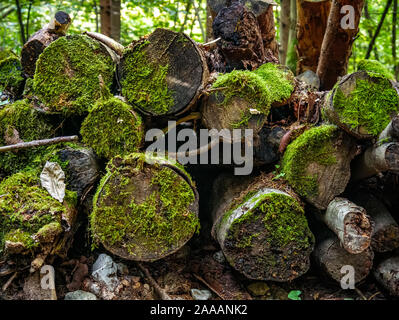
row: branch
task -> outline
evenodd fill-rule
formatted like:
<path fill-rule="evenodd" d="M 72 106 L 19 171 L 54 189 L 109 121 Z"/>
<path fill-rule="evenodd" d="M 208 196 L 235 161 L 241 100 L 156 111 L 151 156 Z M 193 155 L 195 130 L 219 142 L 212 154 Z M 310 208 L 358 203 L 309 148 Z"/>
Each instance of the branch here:
<path fill-rule="evenodd" d="M 12 145 L 11 145 L 0 147 L 0 152 L 16 151 L 17 150 L 36 147 L 41 146 L 56 144 L 66 142 L 78 141 L 78 136 L 67 136 L 65 137 L 58 137 L 50 139 L 38 140 L 36 140 L 28 142 L 24 142 Z"/>
<path fill-rule="evenodd" d="M 151 275 L 149 271 L 143 264 L 138 262 L 137 264 L 142 271 L 145 275 L 147 279 L 154 288 L 157 293 L 162 300 L 172 300 L 170 296 L 166 293 L 164 289 L 162 289 Z"/>
<path fill-rule="evenodd" d="M 16 0 L 17 13 L 19 25 L 20 27 L 20 33 L 21 37 L 22 45 L 24 45 L 26 41 L 25 36 L 25 31 L 24 25 L 22 19 L 22 15 L 21 8 L 19 0 Z"/>

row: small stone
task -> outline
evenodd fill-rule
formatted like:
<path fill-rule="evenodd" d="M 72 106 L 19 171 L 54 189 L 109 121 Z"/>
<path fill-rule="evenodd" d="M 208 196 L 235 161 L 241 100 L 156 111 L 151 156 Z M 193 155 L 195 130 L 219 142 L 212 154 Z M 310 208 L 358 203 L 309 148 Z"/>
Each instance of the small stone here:
<path fill-rule="evenodd" d="M 268 285 L 264 282 L 252 282 L 247 288 L 250 293 L 254 296 L 263 296 L 267 293 L 268 293 L 270 289 Z"/>
<path fill-rule="evenodd" d="M 223 252 L 224 251 L 220 251 L 216 252 L 213 256 L 213 259 L 217 262 L 221 264 L 224 264 L 226 260 L 224 255 Z"/>
<path fill-rule="evenodd" d="M 109 291 L 114 291 L 118 287 L 119 283 L 117 276 L 117 266 L 114 262 L 111 257 L 105 254 L 100 254 L 98 258 L 94 264 L 92 274 L 93 278 L 100 282 L 104 283 Z"/>
<path fill-rule="evenodd" d="M 208 290 L 191 289 L 190 291 L 192 296 L 194 300 L 208 300 L 212 297 L 212 293 Z"/>
<path fill-rule="evenodd" d="M 150 286 L 148 284 L 144 284 L 143 288 L 144 286 L 144 289 L 149 290 L 150 290 Z"/>
<path fill-rule="evenodd" d="M 65 296 L 64 300 L 97 300 L 96 296 L 93 294 L 92 293 L 80 290 L 79 290 L 72 292 L 68 292 Z"/>

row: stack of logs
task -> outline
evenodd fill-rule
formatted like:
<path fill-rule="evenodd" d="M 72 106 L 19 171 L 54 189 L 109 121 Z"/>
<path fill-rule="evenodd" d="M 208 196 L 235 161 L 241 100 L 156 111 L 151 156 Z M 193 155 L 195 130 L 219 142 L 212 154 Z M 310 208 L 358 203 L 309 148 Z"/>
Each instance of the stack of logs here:
<path fill-rule="evenodd" d="M 390 194 L 378 192 L 388 176 L 399 172 L 399 117 L 390 111 L 385 115 L 389 122 L 377 133 L 361 126 L 348 126 L 336 104 L 339 94 L 349 97 L 356 89 L 357 81 L 375 82 L 386 80 L 363 70 L 341 78 L 332 91 L 318 92 L 298 78 L 287 77 L 292 86 L 291 98 L 280 101 L 271 101 L 270 109 L 260 115 L 254 103 L 238 94 L 220 104 L 220 94 L 227 96 L 226 88 L 212 87 L 219 77 L 234 70 L 246 70 L 245 76 L 266 64 L 278 64 L 278 46 L 275 39 L 273 5 L 265 1 L 247 1 L 251 6 L 234 1 L 228 6 L 225 1 L 209 1 L 214 41 L 200 45 L 184 34 L 158 28 L 150 35 L 125 47 L 101 34 L 87 32 L 83 35 L 64 36 L 71 21 L 66 13 L 57 13 L 53 22 L 32 36 L 22 49 L 21 62 L 27 80 L 23 96 L 10 96 L 11 100 L 24 99 L 37 112 L 56 128 L 45 143 L 24 140 L 24 129 L 10 123 L 14 131 L 7 130 L 2 133 L 5 146 L 1 157 L 27 151 L 22 149 L 66 141 L 53 136 L 58 132 L 82 135 L 83 143 L 76 152 L 60 144 L 57 156 L 63 161 L 69 161 L 65 171 L 68 190 L 77 192 L 76 210 L 90 213 L 90 228 L 95 242 L 121 258 L 138 261 L 155 261 L 175 252 L 191 239 L 198 227 L 199 201 L 201 197 L 187 172 L 179 165 L 168 159 L 146 155 L 142 132 L 152 128 L 164 128 L 169 120 L 177 120 L 177 131 L 192 124 L 194 128 L 233 129 L 232 121 L 238 121 L 243 111 L 256 109 L 249 122 L 241 124 L 240 129 L 254 128 L 254 174 L 244 177 L 232 176 L 229 165 L 214 182 L 208 217 L 205 210 L 201 219 L 212 219 L 212 236 L 220 246 L 231 266 L 250 279 L 286 282 L 306 274 L 312 264 L 340 283 L 344 266 L 354 267 L 356 284 L 366 278 L 372 270 L 376 279 L 393 295 L 399 296 L 399 257 L 393 254 L 399 247 L 399 227 L 393 214 L 398 187 Z M 76 94 L 67 93 L 79 87 L 82 74 L 97 85 L 88 98 L 92 100 L 89 105 Z M 36 270 L 57 251 L 47 246 L 35 246 L 32 270 Z M 78 38 L 92 47 L 84 58 L 72 60 L 68 55 L 70 47 Z M 98 55 L 111 57 L 108 61 L 115 72 L 110 79 L 109 68 L 93 71 L 81 60 L 94 61 Z M 5 254 L 12 255 L 33 252 L 9 239 L 5 244 Z M 63 75 L 69 80 L 57 84 L 50 97 L 44 88 L 50 88 L 54 73 Z M 222 142 L 218 141 L 189 152 L 198 156 Z M 70 239 L 73 226 L 61 224 L 63 230 L 56 235 Z M 399 85 L 387 79 L 397 96 L 396 114 L 399 110 Z M 105 175 L 98 184 L 102 160 L 108 161 Z M 3 179 L 0 185 L 7 182 L 11 173 L 2 168 Z M 57 55 L 57 68 L 48 62 Z M 114 138 L 106 131 L 109 127 L 118 137 Z M 132 146 L 126 142 L 128 138 L 138 142 Z M 72 245 L 58 240 L 54 245 Z M 106 151 L 100 142 L 107 141 Z M 95 135 L 87 136 L 91 128 Z"/>

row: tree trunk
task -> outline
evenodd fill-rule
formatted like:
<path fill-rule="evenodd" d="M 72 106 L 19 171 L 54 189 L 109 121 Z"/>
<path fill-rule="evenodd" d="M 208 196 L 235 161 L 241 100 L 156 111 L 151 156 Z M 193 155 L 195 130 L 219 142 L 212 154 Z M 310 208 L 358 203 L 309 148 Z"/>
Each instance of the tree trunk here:
<path fill-rule="evenodd" d="M 331 6 L 331 0 L 319 0 L 317 1 L 297 0 L 298 24 L 298 31 L 297 36 L 298 42 L 297 46 L 298 56 L 297 74 L 301 74 L 306 71 L 310 70 L 316 73 L 319 60 L 322 44 L 327 26 L 328 18 Z"/>
<path fill-rule="evenodd" d="M 399 248 L 399 227 L 384 204 L 375 197 L 367 192 L 366 190 L 361 190 L 353 196 L 353 201 L 362 206 L 372 218 L 375 224 L 374 231 L 372 235 L 372 247 L 375 252 L 388 252 Z"/>
<path fill-rule="evenodd" d="M 46 26 L 42 29 L 36 32 L 25 44 L 22 49 L 21 54 L 21 63 L 23 67 L 24 72 L 27 77 L 33 77 L 35 72 L 36 62 L 39 56 L 50 43 L 54 41 L 60 37 L 65 35 L 71 23 L 71 19 L 67 13 L 60 11 L 55 14 L 54 19 Z"/>
<path fill-rule="evenodd" d="M 346 75 L 349 58 L 352 52 L 352 46 L 358 32 L 359 24 L 364 3 L 364 0 L 333 0 L 326 31 L 321 50 L 317 73 L 321 81 L 321 90 L 330 90 L 335 84 L 340 76 Z M 345 21 L 345 17 L 341 12 L 343 6 L 349 6 L 354 9 L 354 15 L 353 19 L 349 16 L 349 20 Z"/>
<path fill-rule="evenodd" d="M 101 33 L 109 37 L 111 36 L 111 0 L 100 0 L 100 17 L 101 29 Z"/>
<path fill-rule="evenodd" d="M 230 176 L 221 176 L 214 182 L 212 203 L 214 204 L 212 215 L 214 223 L 212 231 L 212 235 L 219 243 L 229 263 L 237 270 L 250 279 L 265 280 L 271 280 L 281 282 L 292 280 L 306 273 L 309 267 L 309 256 L 313 248 L 314 238 L 308 227 L 302 206 L 289 186 L 272 181 L 272 175 L 255 178 L 238 179 Z M 284 224 L 283 228 L 279 227 L 280 223 Z"/>
<path fill-rule="evenodd" d="M 290 0 L 281 0 L 281 5 L 280 26 L 280 61 L 282 65 L 286 65 L 288 46 L 289 39 L 290 21 Z"/>
<path fill-rule="evenodd" d="M 100 184 L 93 202 L 94 206 L 91 218 L 91 228 L 95 242 L 100 243 L 110 252 L 125 259 L 139 261 L 155 261 L 176 252 L 193 236 L 199 224 L 198 217 L 198 194 L 190 178 L 184 171 L 165 159 L 149 157 L 145 154 L 133 154 L 124 158 L 116 157 L 108 164 L 107 171 Z"/>
<path fill-rule="evenodd" d="M 196 102 L 208 78 L 208 69 L 202 52 L 188 36 L 165 29 L 156 29 L 148 38 L 139 42 L 133 42 L 123 56 L 119 67 L 120 81 L 123 96 L 144 113 L 153 116 L 178 115 L 190 109 Z"/>
<path fill-rule="evenodd" d="M 346 199 L 342 198 L 335 198 L 329 205 L 326 211 L 322 218 L 323 220 L 328 226 L 338 237 L 345 250 L 352 254 L 358 254 L 369 248 L 371 241 L 371 237 L 373 229 L 372 223 L 366 214 L 366 210 L 364 208 L 360 207 Z"/>
<path fill-rule="evenodd" d="M 339 239 L 332 237 L 326 239 L 317 245 L 313 254 L 316 262 L 320 269 L 330 277 L 340 283 L 346 272 L 341 273 L 342 267 L 347 266 L 353 267 L 355 272 L 354 277 L 355 283 L 358 283 L 367 277 L 372 269 L 374 256 L 373 251 L 369 248 L 359 254 L 349 254 L 341 245 Z"/>
<path fill-rule="evenodd" d="M 297 41 L 297 0 L 290 0 L 290 25 L 289 38 L 287 56 L 287 63 L 286 61 L 287 66 L 291 69 L 291 71 L 295 73 L 297 68 L 297 64 L 298 58 L 296 46 L 298 42 Z"/>
<path fill-rule="evenodd" d="M 118 42 L 120 41 L 121 29 L 121 0 L 110 0 L 111 2 L 110 8 L 111 8 L 110 20 L 111 30 L 110 37 L 113 39 Z"/>
<path fill-rule="evenodd" d="M 384 260 L 378 264 L 374 271 L 374 276 L 381 286 L 385 288 L 392 296 L 397 297 L 399 296 L 399 256 L 395 256 Z"/>

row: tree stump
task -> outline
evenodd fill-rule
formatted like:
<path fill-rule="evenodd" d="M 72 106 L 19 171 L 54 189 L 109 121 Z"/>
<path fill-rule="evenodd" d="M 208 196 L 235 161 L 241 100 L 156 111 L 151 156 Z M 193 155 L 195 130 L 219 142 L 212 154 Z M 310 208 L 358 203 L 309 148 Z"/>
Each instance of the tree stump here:
<path fill-rule="evenodd" d="M 165 29 L 156 29 L 149 37 L 130 44 L 124 52 L 119 68 L 120 81 L 123 96 L 132 104 L 144 113 L 153 116 L 178 115 L 190 109 L 196 102 L 208 78 L 208 71 L 205 59 L 201 51 L 197 46 L 195 42 L 183 33 L 178 33 Z"/>
<path fill-rule="evenodd" d="M 109 251 L 125 259 L 140 261 L 155 261 L 175 252 L 180 248 L 193 236 L 199 225 L 198 216 L 198 196 L 195 188 L 187 173 L 179 167 L 165 159 L 152 157 L 142 154 L 133 154 L 124 158 L 118 157 L 112 159 L 107 167 L 107 173 L 101 181 L 94 199 L 94 207 L 91 216 L 91 228 L 95 242 L 100 243 Z"/>
<path fill-rule="evenodd" d="M 380 262 L 374 271 L 374 277 L 392 296 L 397 297 L 399 296 L 399 256 L 393 256 Z"/>

